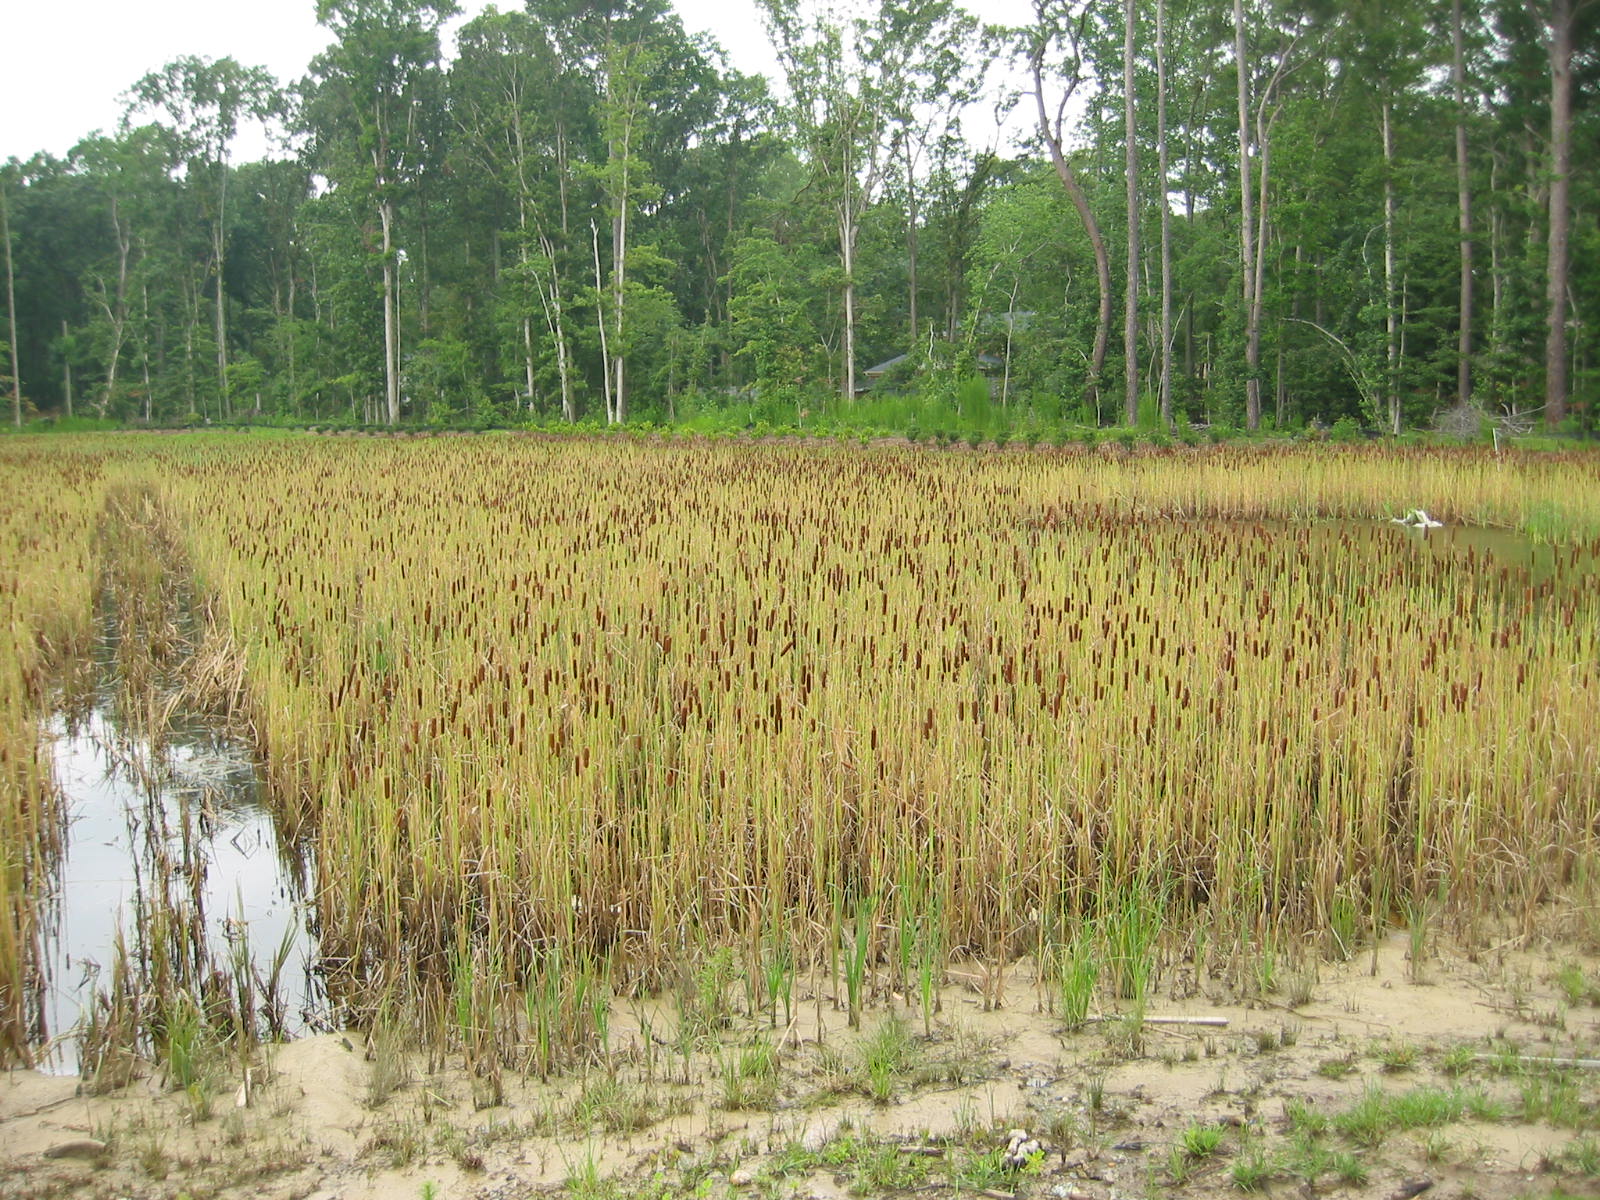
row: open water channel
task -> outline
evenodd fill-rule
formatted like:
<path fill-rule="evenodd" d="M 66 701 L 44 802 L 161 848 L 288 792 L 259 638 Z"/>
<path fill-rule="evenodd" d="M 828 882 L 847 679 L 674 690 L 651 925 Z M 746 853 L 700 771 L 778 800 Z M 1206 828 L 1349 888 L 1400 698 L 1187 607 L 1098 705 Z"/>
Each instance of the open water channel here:
<path fill-rule="evenodd" d="M 266 788 L 251 747 L 219 721 L 179 709 L 163 722 L 159 744 L 119 717 L 113 622 L 104 622 L 92 696 L 58 713 L 47 730 L 49 753 L 63 803 L 66 834 L 43 924 L 40 1010 L 47 1040 L 40 1064 L 44 1070 L 69 1073 L 79 1071 L 79 1031 L 111 984 L 119 954 L 124 956 L 132 987 L 147 987 L 154 962 L 181 957 L 171 974 L 191 983 L 250 972 L 260 1030 L 293 1034 L 315 1022 L 322 1006 L 308 855 L 282 838 L 266 804 Z"/>

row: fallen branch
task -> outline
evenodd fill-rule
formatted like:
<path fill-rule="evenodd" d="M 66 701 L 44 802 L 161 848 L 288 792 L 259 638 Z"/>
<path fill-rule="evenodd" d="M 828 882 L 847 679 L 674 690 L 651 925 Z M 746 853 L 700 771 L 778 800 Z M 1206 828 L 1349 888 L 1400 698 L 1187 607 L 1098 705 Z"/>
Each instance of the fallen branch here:
<path fill-rule="evenodd" d="M 1142 1024 L 1155 1025 L 1225 1027 L 1229 1026 L 1229 1018 L 1218 1016 L 1145 1016 L 1141 1018 Z M 1123 1021 L 1125 1017 L 1114 1015 L 1099 1015 L 1086 1017 L 1086 1023 Z"/>
<path fill-rule="evenodd" d="M 82 1097 L 71 1095 L 41 1105 L 32 1109 L 10 1114 L 0 1115 L 0 1124 L 4 1124 L 28 1119 L 70 1103 Z"/>

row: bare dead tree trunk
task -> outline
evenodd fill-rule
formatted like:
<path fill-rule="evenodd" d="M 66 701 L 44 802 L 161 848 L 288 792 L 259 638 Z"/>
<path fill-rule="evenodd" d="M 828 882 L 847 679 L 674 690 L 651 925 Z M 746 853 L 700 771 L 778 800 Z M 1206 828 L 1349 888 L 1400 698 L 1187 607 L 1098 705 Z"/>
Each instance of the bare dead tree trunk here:
<path fill-rule="evenodd" d="M 393 202 L 385 197 L 379 200 L 379 212 L 382 235 L 382 274 L 385 353 L 385 383 L 386 415 L 388 424 L 397 425 L 400 418 L 400 398 L 397 287 L 393 241 Z"/>
<path fill-rule="evenodd" d="M 298 274 L 292 253 L 292 244 L 288 267 L 287 298 L 287 313 L 289 325 L 289 336 L 287 342 L 287 367 L 290 402 L 295 412 L 299 412 L 299 399 L 297 383 L 297 339 L 294 326 L 295 318 Z"/>
<path fill-rule="evenodd" d="M 65 409 L 65 415 L 69 420 L 73 415 L 73 385 L 71 357 L 68 347 L 68 323 L 64 318 L 61 323 L 61 327 L 63 346 L 63 374 Z"/>
<path fill-rule="evenodd" d="M 1488 223 L 1490 301 L 1489 327 L 1487 331 L 1488 347 L 1488 362 L 1500 361 L 1506 338 L 1505 328 L 1503 246 L 1506 237 L 1504 217 L 1499 204 L 1491 202 Z M 1500 155 L 1491 148 L 1490 158 L 1489 195 L 1491 199 L 1497 195 Z M 1499 399 L 1500 388 L 1497 381 L 1493 388 L 1495 401 Z"/>
<path fill-rule="evenodd" d="M 563 420 L 569 423 L 575 422 L 576 415 L 571 363 L 565 330 L 564 305 L 556 262 L 554 245 L 541 232 L 540 237 L 543 267 L 548 270 L 548 281 L 542 275 L 535 278 L 546 320 L 555 347 Z M 531 368 L 530 364 L 530 408 L 531 404 Z M 602 326 L 602 341 L 605 334 Z"/>
<path fill-rule="evenodd" d="M 613 316 L 614 324 L 611 360 L 614 371 L 611 402 L 613 407 L 612 423 L 623 423 L 626 419 L 626 357 L 623 350 L 628 229 L 628 172 L 625 158 L 623 173 L 623 187 L 619 209 L 613 220 Z M 624 156 L 629 153 L 625 145 Z"/>
<path fill-rule="evenodd" d="M 1381 104 L 1381 126 L 1384 167 L 1384 199 L 1383 218 L 1384 240 L 1384 275 L 1386 368 L 1383 391 L 1390 432 L 1397 435 L 1400 431 L 1401 419 L 1398 389 L 1399 337 L 1395 276 L 1396 270 L 1395 243 L 1396 193 L 1394 183 L 1394 144 L 1391 105 L 1387 99 Z"/>
<path fill-rule="evenodd" d="M 907 219 L 906 242 L 908 281 L 908 320 L 909 332 L 908 345 L 915 347 L 919 325 L 918 302 L 918 223 L 919 217 L 917 187 L 915 176 L 915 163 L 908 138 L 903 139 L 902 151 L 904 159 L 907 194 Z"/>
<path fill-rule="evenodd" d="M 535 365 L 532 317 L 530 313 L 524 312 L 521 323 L 523 346 L 525 392 L 524 401 L 524 408 L 531 414 L 534 407 L 535 385 Z M 524 255 L 526 268 L 526 252 Z"/>
<path fill-rule="evenodd" d="M 1551 78 L 1551 176 L 1549 199 L 1547 292 L 1548 320 L 1545 356 L 1545 415 L 1547 427 L 1556 428 L 1567 418 L 1568 376 L 1566 340 L 1566 314 L 1569 262 L 1571 139 L 1571 71 L 1574 0 L 1551 0 L 1549 55 Z"/>
<path fill-rule="evenodd" d="M 397 290 L 398 284 L 395 266 L 394 225 L 394 201 L 389 192 L 389 179 L 386 166 L 387 128 L 381 131 L 379 144 L 371 151 L 374 169 L 382 240 L 381 249 L 385 354 L 385 394 L 387 423 L 397 425 L 400 418 L 400 358 Z"/>
<path fill-rule="evenodd" d="M 1259 376 L 1259 342 L 1252 336 L 1251 315 L 1255 310 L 1256 247 L 1254 239 L 1254 198 L 1252 184 L 1249 65 L 1247 57 L 1243 8 L 1242 0 L 1233 0 L 1233 11 L 1238 117 L 1241 216 L 1240 233 L 1242 300 L 1246 326 L 1246 407 L 1247 425 L 1252 430 L 1259 428 L 1261 407 Z"/>
<path fill-rule="evenodd" d="M 215 266 L 215 306 L 214 317 L 220 410 L 224 419 L 231 417 L 231 407 L 228 378 L 225 265 L 226 240 L 225 213 L 227 182 L 227 166 L 225 162 L 220 165 L 221 179 L 217 217 L 213 223 L 212 236 L 213 261 Z"/>
<path fill-rule="evenodd" d="M 1457 116 L 1455 128 L 1460 257 L 1457 403 L 1464 409 L 1472 403 L 1473 283 L 1473 258 L 1470 185 L 1466 115 L 1465 63 L 1462 0 L 1452 0 L 1453 82 Z"/>
<path fill-rule="evenodd" d="M 608 424 L 614 423 L 611 364 L 606 328 L 606 314 L 604 308 L 605 293 L 599 247 L 597 223 L 591 218 L 591 228 L 597 316 L 604 396 Z"/>
<path fill-rule="evenodd" d="M 131 249 L 131 236 L 121 217 L 118 202 L 114 197 L 110 207 L 118 255 L 117 277 L 114 295 L 108 292 L 103 278 L 97 279 L 98 301 L 105 315 L 112 334 L 104 391 L 97 413 L 103 417 L 114 397 L 118 378 L 120 361 L 127 333 L 128 317 L 127 290 Z M 199 320 L 197 312 L 191 326 Z"/>
<path fill-rule="evenodd" d="M 144 395 L 143 414 L 144 423 L 147 427 L 153 422 L 153 401 L 151 377 L 149 361 L 149 329 L 150 325 L 149 310 L 148 283 L 141 280 L 142 332 L 140 340 L 140 355 Z"/>
<path fill-rule="evenodd" d="M 1007 407 L 1009 402 L 1009 390 L 1016 319 L 1016 302 L 1021 280 L 1014 277 L 1009 297 L 1006 327 L 1005 355 L 1001 396 L 1001 407 Z"/>
<path fill-rule="evenodd" d="M 1138 156 L 1136 99 L 1134 79 L 1134 39 L 1137 21 L 1136 0 L 1124 0 L 1124 34 L 1123 59 L 1125 150 L 1125 189 L 1127 232 L 1127 246 L 1124 321 L 1125 393 L 1124 397 L 1125 423 L 1130 427 L 1137 424 L 1139 395 L 1138 334 L 1138 285 L 1140 253 L 1138 187 Z"/>
<path fill-rule="evenodd" d="M 1167 95 L 1165 25 L 1165 0 L 1156 0 L 1157 123 L 1158 186 L 1157 191 L 1160 219 L 1161 293 L 1159 380 L 1158 388 L 1161 419 L 1164 427 L 1170 427 L 1173 423 L 1171 390 L 1172 362 L 1172 293 L 1171 216 L 1168 198 L 1169 163 L 1166 118 Z"/>
<path fill-rule="evenodd" d="M 850 195 L 850 182 L 847 178 L 843 188 L 844 196 L 840 203 L 838 221 L 844 277 L 842 292 L 843 311 L 844 371 L 843 397 L 848 402 L 853 402 L 856 392 L 855 375 L 856 365 L 855 250 L 859 221 L 856 217 Z"/>
<path fill-rule="evenodd" d="M 20 349 L 18 340 L 14 282 L 13 256 L 9 223 L 9 196 L 0 188 L 0 239 L 4 245 L 6 265 L 6 284 L 13 414 L 14 425 L 19 429 L 22 424 L 22 412 L 20 374 Z"/>
<path fill-rule="evenodd" d="M 1261 411 L 1261 349 L 1264 312 L 1266 258 L 1269 230 L 1269 185 L 1271 161 L 1271 129 L 1281 108 L 1275 109 L 1270 119 L 1265 112 L 1266 106 L 1274 94 L 1277 80 L 1281 75 L 1284 60 L 1280 60 L 1279 69 L 1264 92 L 1256 114 L 1256 142 L 1258 153 L 1255 252 L 1251 304 L 1247 314 L 1247 333 L 1246 356 L 1256 388 L 1257 422 Z"/>
<path fill-rule="evenodd" d="M 1039 130 L 1049 149 L 1056 172 L 1083 225 L 1095 258 L 1099 298 L 1095 339 L 1085 391 L 1085 399 L 1098 412 L 1100 386 L 1108 344 L 1113 305 L 1108 252 L 1103 235 L 1076 174 L 1064 153 L 1061 133 L 1062 117 L 1076 81 L 1067 88 L 1052 122 L 1042 95 L 1042 46 L 1034 55 L 1032 67 Z"/>

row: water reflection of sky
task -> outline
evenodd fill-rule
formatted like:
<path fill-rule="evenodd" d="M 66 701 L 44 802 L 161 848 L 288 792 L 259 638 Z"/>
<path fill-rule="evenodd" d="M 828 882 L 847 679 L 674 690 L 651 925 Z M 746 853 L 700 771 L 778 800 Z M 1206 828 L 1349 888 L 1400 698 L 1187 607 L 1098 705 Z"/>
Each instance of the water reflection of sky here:
<path fill-rule="evenodd" d="M 68 829 L 54 897 L 45 918 L 43 1011 L 49 1036 L 58 1037 L 77 1024 L 98 987 L 109 988 L 119 926 L 131 953 L 138 942 L 139 892 L 157 878 L 153 857 L 163 838 L 150 839 L 146 821 L 153 817 L 165 824 L 165 846 L 181 862 L 181 828 L 185 810 L 197 831 L 205 869 L 198 893 L 208 939 L 217 961 L 226 963 L 230 936 L 246 938 L 257 974 L 266 977 L 285 937 L 293 930 L 292 948 L 281 978 L 290 1029 L 303 1026 L 303 1012 L 314 1004 L 313 947 L 301 885 L 290 866 L 292 855 L 280 855 L 275 827 L 262 802 L 262 782 L 244 746 L 194 728 L 178 733 L 160 762 L 151 762 L 149 745 L 123 733 L 105 708 L 97 708 L 80 722 L 55 721 L 48 731 L 55 776 L 65 801 Z M 77 1069 L 76 1048 L 68 1037 L 55 1046 L 45 1068 L 70 1073 Z M 157 780 L 152 793 L 141 779 L 146 775 Z"/>

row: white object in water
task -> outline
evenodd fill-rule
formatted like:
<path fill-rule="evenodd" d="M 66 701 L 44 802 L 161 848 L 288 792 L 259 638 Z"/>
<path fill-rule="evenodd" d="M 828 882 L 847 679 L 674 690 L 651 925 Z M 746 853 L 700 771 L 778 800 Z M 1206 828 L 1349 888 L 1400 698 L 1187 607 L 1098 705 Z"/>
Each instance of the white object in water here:
<path fill-rule="evenodd" d="M 1392 522 L 1411 528 L 1424 530 L 1443 527 L 1443 523 L 1432 518 L 1424 509 L 1414 508 L 1407 512 L 1404 517 L 1392 518 Z"/>

